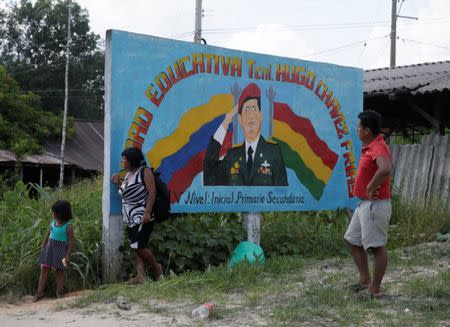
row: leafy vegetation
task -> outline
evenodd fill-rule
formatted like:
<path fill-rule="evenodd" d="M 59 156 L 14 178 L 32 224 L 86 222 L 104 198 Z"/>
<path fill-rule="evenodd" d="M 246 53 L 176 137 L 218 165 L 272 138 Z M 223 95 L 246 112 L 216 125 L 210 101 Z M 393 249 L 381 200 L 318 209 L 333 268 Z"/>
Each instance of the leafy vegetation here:
<path fill-rule="evenodd" d="M 407 202 L 402 200 L 398 194 L 394 194 L 392 198 L 392 217 L 390 222 L 389 239 L 389 244 L 391 248 L 412 245 L 436 240 L 436 233 L 445 233 L 450 232 L 450 210 L 447 203 L 438 196 L 433 197 L 427 201 L 415 201 L 411 200 Z"/>
<path fill-rule="evenodd" d="M 61 134 L 62 124 L 62 118 L 49 112 L 40 111 L 40 97 L 30 92 L 23 92 L 16 81 L 12 77 L 8 76 L 4 67 L 0 66 L 0 106 L 1 110 L 0 117 L 0 149 L 7 149 L 16 153 L 19 157 L 28 154 L 40 152 L 43 143 L 50 138 L 57 138 Z M 67 136 L 69 138 L 73 136 L 74 132 L 72 119 L 69 119 Z"/>
<path fill-rule="evenodd" d="M 76 242 L 72 265 L 69 271 L 66 286 L 68 291 L 101 286 L 101 251 L 102 218 L 101 211 L 101 178 L 90 181 L 85 181 L 60 191 L 36 188 L 40 194 L 39 200 L 28 197 L 26 186 L 19 182 L 13 190 L 5 192 L 0 203 L 0 227 L 2 236 L 0 240 L 0 293 L 21 295 L 34 292 L 39 274 L 37 261 L 42 241 L 50 220 L 50 206 L 56 199 L 63 198 L 71 202 L 73 206 Z M 234 248 L 245 236 L 239 216 L 235 214 L 199 214 L 181 216 L 157 225 L 151 237 L 151 245 L 168 275 L 179 274 L 192 274 L 198 277 L 201 271 L 211 271 L 212 267 L 225 264 Z M 281 256 L 286 261 L 309 257 L 319 258 L 332 257 L 349 257 L 348 250 L 342 238 L 347 224 L 347 219 L 342 211 L 323 211 L 325 212 L 265 213 L 261 223 L 261 244 L 270 262 L 266 266 L 280 274 L 288 273 L 280 267 L 277 258 Z M 437 232 L 443 231 L 450 226 L 448 208 L 435 204 L 426 208 L 403 204 L 398 198 L 394 198 L 393 205 L 392 227 L 389 246 L 391 249 L 426 241 L 434 240 Z M 134 271 L 132 254 L 126 243 L 123 250 L 122 280 L 127 279 Z M 224 276 L 222 285 L 225 289 L 228 276 Z M 49 291 L 53 291 L 53 285 L 49 282 Z M 400 260 L 394 256 L 394 263 Z M 434 219 L 430 222 L 430 213 Z"/>
<path fill-rule="evenodd" d="M 71 266 L 68 272 L 66 290 L 74 290 L 98 287 L 101 283 L 101 244 L 102 225 L 101 202 L 101 178 L 91 181 L 85 181 L 60 191 L 53 191 L 36 187 L 40 195 L 38 199 L 29 198 L 27 187 L 19 181 L 13 190 L 6 191 L 0 204 L 0 227 L 2 234 L 0 241 L 0 293 L 13 293 L 17 295 L 34 293 L 39 275 L 37 260 L 40 253 L 42 241 L 50 222 L 50 208 L 52 203 L 58 199 L 66 199 L 72 204 L 76 241 Z M 225 262 L 233 249 L 243 237 L 242 227 L 235 215 L 214 215 L 202 216 L 188 215 L 157 225 L 150 243 L 166 271 L 177 273 L 194 270 L 203 270 L 210 266 Z M 126 244 L 123 255 L 122 278 L 127 279 L 134 271 L 132 254 Z M 54 292 L 54 286 L 50 280 L 48 292 Z"/>
<path fill-rule="evenodd" d="M 342 210 L 331 211 L 313 212 L 295 212 L 273 213 L 264 213 L 261 229 L 261 245 L 268 257 L 280 255 L 300 255 L 304 257 L 325 257 L 347 255 L 347 250 L 345 242 L 343 238 L 347 225 L 347 217 Z"/>
<path fill-rule="evenodd" d="M 15 78 L 24 90 L 31 90 L 40 96 L 43 110 L 58 113 L 62 112 L 64 100 L 64 77 L 66 58 L 66 50 L 68 11 L 70 0 L 19 0 L 3 10 L 0 7 L 0 63 L 7 67 L 8 73 Z M 69 78 L 70 91 L 69 114 L 79 118 L 102 118 L 103 94 L 104 51 L 101 47 L 101 37 L 90 31 L 88 12 L 77 3 L 72 1 L 71 6 L 72 15 Z"/>
<path fill-rule="evenodd" d="M 100 285 L 101 263 L 101 235 L 102 231 L 101 208 L 101 187 L 100 180 L 95 181 L 85 181 L 78 184 L 61 192 L 38 188 L 40 199 L 29 198 L 27 186 L 19 182 L 13 190 L 4 193 L 4 197 L 0 204 L 0 228 L 1 232 L 0 245 L 0 293 L 8 293 L 12 295 L 17 295 L 34 293 L 39 275 L 39 266 L 37 262 L 44 236 L 48 229 L 51 217 L 50 210 L 51 204 L 57 199 L 64 198 L 71 202 L 75 218 L 73 222 L 75 227 L 76 239 L 72 268 L 68 272 L 66 285 L 69 290 L 95 287 Z M 54 284 L 51 280 L 48 285 L 50 291 L 54 291 Z"/>

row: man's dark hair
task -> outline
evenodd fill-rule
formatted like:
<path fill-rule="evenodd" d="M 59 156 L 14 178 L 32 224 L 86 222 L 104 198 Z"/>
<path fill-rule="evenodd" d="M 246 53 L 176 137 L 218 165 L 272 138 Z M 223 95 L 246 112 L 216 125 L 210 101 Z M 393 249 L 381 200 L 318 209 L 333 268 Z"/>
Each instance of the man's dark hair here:
<path fill-rule="evenodd" d="M 259 111 L 261 111 L 260 97 L 246 97 L 242 103 L 242 107 L 241 105 L 238 109 L 238 113 L 241 114 L 244 104 L 248 101 L 253 99 L 257 100 L 257 103 Z"/>
<path fill-rule="evenodd" d="M 358 118 L 360 122 L 361 127 L 365 128 L 369 128 L 372 132 L 373 135 L 378 135 L 380 132 L 382 119 L 380 114 L 372 110 L 367 110 L 358 114 Z"/>
<path fill-rule="evenodd" d="M 57 218 L 65 222 L 66 222 L 72 219 L 72 213 L 71 206 L 69 202 L 65 200 L 58 200 L 52 205 L 51 210 Z"/>
<path fill-rule="evenodd" d="M 145 158 L 140 148 L 135 147 L 131 147 L 126 149 L 121 153 L 121 156 L 124 156 L 130 164 L 132 169 L 138 168 L 142 166 L 146 166 L 146 163 Z"/>

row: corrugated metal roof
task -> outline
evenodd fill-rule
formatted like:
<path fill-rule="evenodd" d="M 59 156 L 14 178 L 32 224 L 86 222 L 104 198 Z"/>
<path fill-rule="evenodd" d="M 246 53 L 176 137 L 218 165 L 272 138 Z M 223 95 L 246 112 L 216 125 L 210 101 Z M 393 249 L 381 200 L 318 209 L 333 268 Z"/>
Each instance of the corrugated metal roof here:
<path fill-rule="evenodd" d="M 60 161 L 58 157 L 53 154 L 49 153 L 44 153 L 42 154 L 37 154 L 25 156 L 21 161 L 23 163 L 39 165 L 59 165 Z M 15 154 L 7 150 L 0 150 L 0 162 L 16 162 L 17 160 Z M 65 160 L 65 165 L 71 165 L 73 164 Z"/>
<path fill-rule="evenodd" d="M 74 125 L 76 132 L 74 138 L 67 143 L 65 149 L 65 160 L 85 170 L 103 171 L 104 144 L 103 139 L 104 125 L 103 121 L 75 121 Z M 45 145 L 45 152 L 56 154 L 59 156 L 61 146 L 59 142 L 52 141 Z"/>
<path fill-rule="evenodd" d="M 76 132 L 74 138 L 66 143 L 65 152 L 65 165 L 74 165 L 86 170 L 103 171 L 103 158 L 104 154 L 103 145 L 103 138 L 104 126 L 103 121 L 75 121 L 74 125 Z M 30 155 L 23 158 L 21 162 L 30 164 L 43 165 L 59 165 L 60 147 L 60 142 L 56 141 L 51 141 L 44 146 L 43 154 Z M 16 157 L 12 152 L 5 150 L 0 150 L 0 162 L 16 162 Z"/>
<path fill-rule="evenodd" d="M 0 150 L 0 162 L 15 162 L 16 160 L 16 156 L 11 152 L 7 150 Z"/>
<path fill-rule="evenodd" d="M 394 94 L 406 92 L 413 94 L 420 94 L 446 91 L 450 91 L 450 61 L 441 61 L 437 62 L 425 63 L 405 66 L 391 67 L 364 71 L 364 91 L 365 95 L 375 95 Z"/>

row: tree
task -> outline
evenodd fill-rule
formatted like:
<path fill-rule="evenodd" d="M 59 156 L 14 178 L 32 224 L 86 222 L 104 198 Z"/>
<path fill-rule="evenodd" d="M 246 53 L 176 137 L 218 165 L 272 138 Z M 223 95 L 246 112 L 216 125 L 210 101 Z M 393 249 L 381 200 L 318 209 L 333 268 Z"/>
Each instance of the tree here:
<path fill-rule="evenodd" d="M 62 111 L 64 100 L 64 88 L 65 54 L 67 35 L 67 23 L 69 0 L 21 0 L 9 6 L 9 9 L 0 14 L 0 44 L 0 63 L 6 66 L 9 74 L 17 80 L 23 89 L 32 91 L 40 96 L 43 110 L 58 113 Z M 88 13 L 75 2 L 71 2 L 72 14 L 69 78 L 69 114 L 78 118 L 101 118 L 103 114 L 102 108 L 103 104 L 104 51 L 99 46 L 101 41 L 99 36 L 90 31 Z"/>
<path fill-rule="evenodd" d="M 0 149 L 7 149 L 16 153 L 19 157 L 33 153 L 38 153 L 42 150 L 42 146 L 44 142 L 51 138 L 57 138 L 61 135 L 62 121 L 62 117 L 49 112 L 45 112 L 39 109 L 41 105 L 39 96 L 29 92 L 23 92 L 16 81 L 11 77 L 7 75 L 4 67 L 0 65 Z M 73 123 L 71 119 L 69 122 L 68 134 L 71 138 L 74 133 Z"/>

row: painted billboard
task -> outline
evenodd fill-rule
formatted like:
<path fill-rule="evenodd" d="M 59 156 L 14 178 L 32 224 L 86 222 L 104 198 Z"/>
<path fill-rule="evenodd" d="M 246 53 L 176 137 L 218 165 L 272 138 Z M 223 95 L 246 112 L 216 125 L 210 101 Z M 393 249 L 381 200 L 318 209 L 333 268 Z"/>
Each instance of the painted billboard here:
<path fill-rule="evenodd" d="M 113 30 L 107 33 L 105 133 L 105 167 L 104 200 L 110 214 L 120 214 L 120 199 L 109 183 L 109 175 L 120 170 L 120 154 L 125 147 L 135 146 L 142 149 L 150 165 L 157 171 L 170 190 L 172 212 L 239 212 L 321 210 L 355 206 L 355 199 L 351 196 L 360 146 L 356 136 L 357 115 L 363 109 L 363 73 L 361 69 L 239 51 Z"/>

